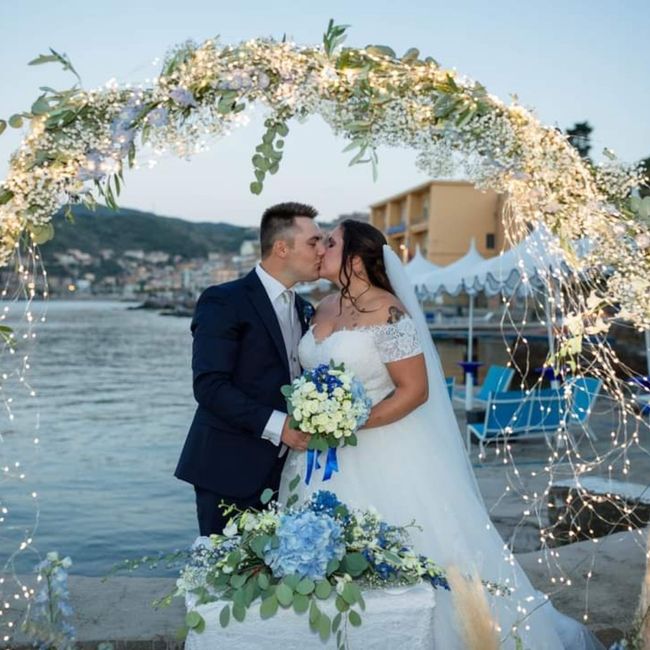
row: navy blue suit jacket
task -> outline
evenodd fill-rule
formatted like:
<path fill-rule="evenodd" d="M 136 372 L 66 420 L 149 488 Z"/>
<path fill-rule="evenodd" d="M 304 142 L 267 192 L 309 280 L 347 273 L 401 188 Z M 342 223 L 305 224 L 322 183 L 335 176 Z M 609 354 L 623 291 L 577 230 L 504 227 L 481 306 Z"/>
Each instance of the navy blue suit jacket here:
<path fill-rule="evenodd" d="M 285 345 L 275 311 L 257 274 L 254 269 L 244 278 L 207 288 L 198 299 L 192 323 L 193 347 L 192 363 L 194 395 L 198 405 L 175 472 L 177 478 L 224 496 L 247 498 L 263 489 L 278 460 L 279 447 L 261 436 L 273 410 L 286 411 L 286 402 L 280 391 L 281 386 L 290 382 L 290 375 Z M 308 326 L 307 316 L 312 306 L 296 294 L 296 307 L 303 334 Z"/>

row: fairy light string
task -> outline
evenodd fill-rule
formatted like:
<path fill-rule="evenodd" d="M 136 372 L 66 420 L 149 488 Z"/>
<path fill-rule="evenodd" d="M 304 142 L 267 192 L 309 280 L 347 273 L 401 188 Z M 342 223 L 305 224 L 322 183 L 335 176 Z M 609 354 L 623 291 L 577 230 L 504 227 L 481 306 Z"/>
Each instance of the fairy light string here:
<path fill-rule="evenodd" d="M 51 218 L 59 210 L 82 202 L 92 207 L 99 199 L 114 207 L 129 168 L 154 167 L 159 156 L 169 153 L 188 158 L 209 148 L 211 142 L 248 123 L 255 106 L 264 110 L 266 133 L 253 155 L 252 193 L 260 193 L 269 176 L 278 172 L 291 120 L 320 115 L 344 140 L 355 164 L 369 163 L 376 172 L 379 146 L 408 146 L 416 152 L 418 168 L 435 177 L 460 169 L 480 189 L 492 189 L 506 196 L 506 231 L 510 245 L 524 239 L 533 225 L 543 224 L 552 235 L 567 268 L 520 279 L 520 295 L 503 296 L 502 331 L 510 362 L 525 379 L 520 388 L 533 391 L 541 386 L 541 378 L 531 383 L 530 343 L 526 335 L 536 313 L 542 327 L 549 311 L 556 354 L 544 362 L 558 374 L 570 364 L 572 377 L 593 376 L 604 382 L 597 408 L 606 408 L 612 420 L 607 449 L 591 440 L 581 425 L 548 437 L 546 461 L 533 470 L 518 467 L 509 436 L 491 445 L 481 461 L 502 463 L 507 485 L 497 503 L 516 494 L 522 501 L 522 519 L 534 517 L 540 531 L 540 542 L 552 585 L 570 585 L 559 563 L 562 547 L 555 544 L 558 524 L 545 523 L 550 491 L 556 479 L 573 478 L 582 497 L 589 495 L 580 485 L 581 477 L 599 473 L 628 479 L 633 454 L 648 454 L 642 443 L 649 424 L 637 413 L 630 383 L 633 373 L 621 363 L 606 336 L 612 320 L 609 307 L 639 332 L 650 328 L 650 236 L 647 211 L 631 191 L 643 181 L 639 169 L 619 163 L 609 151 L 605 163 L 593 166 L 581 159 L 562 133 L 544 125 L 517 101 L 507 105 L 479 84 L 410 49 L 402 58 L 386 47 L 344 48 L 345 29 L 330 22 L 321 45 L 304 47 L 287 40 L 253 39 L 234 45 L 223 45 L 213 38 L 201 44 L 183 43 L 168 54 L 158 75 L 141 85 L 121 84 L 114 80 L 95 90 L 46 91 L 21 118 L 28 121 L 25 138 L 11 159 L 7 176 L 0 186 L 0 268 L 3 280 L 0 307 L 0 326 L 8 322 L 14 330 L 1 345 L 0 398 L 7 427 L 13 421 L 16 399 L 36 405 L 37 393 L 30 383 L 30 350 L 36 340 L 36 323 L 46 320 L 42 306 L 47 298 L 47 276 L 37 246 L 54 236 Z M 33 548 L 33 533 L 38 522 L 37 498 L 10 441 L 1 436 L 2 480 L 23 483 L 35 506 L 34 526 L 16 541 L 0 579 L 0 637 L 8 643 L 15 624 L 15 603 L 34 595 L 12 571 L 16 556 Z M 9 504 L 0 504 L 0 539 L 4 539 L 12 513 Z M 75 72 L 66 56 L 53 53 L 52 59 Z M 37 415 L 32 447 L 39 447 Z M 513 562 L 511 547 L 506 544 L 503 557 Z M 569 537 L 576 534 L 569 521 Z"/>

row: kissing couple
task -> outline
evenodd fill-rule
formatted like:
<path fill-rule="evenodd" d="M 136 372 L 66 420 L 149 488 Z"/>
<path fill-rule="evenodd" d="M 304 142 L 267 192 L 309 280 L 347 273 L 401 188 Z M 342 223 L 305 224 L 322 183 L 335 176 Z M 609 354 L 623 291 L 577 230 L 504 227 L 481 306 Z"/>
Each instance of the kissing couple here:
<path fill-rule="evenodd" d="M 357 434 L 359 446 L 338 448 L 338 472 L 327 482 L 315 475 L 308 485 L 299 482 L 298 499 L 305 500 L 315 491 L 328 489 L 349 506 L 366 509 L 373 505 L 387 522 L 401 526 L 415 520 L 420 527 L 411 534 L 415 549 L 443 567 L 454 565 L 467 574 L 477 572 L 482 579 L 509 586 L 509 596 L 488 596 L 492 616 L 504 632 L 503 648 L 515 648 L 515 638 L 509 632 L 514 625 L 525 648 L 533 650 L 589 650 L 603 647 L 584 626 L 556 611 L 546 596 L 535 589 L 493 525 L 484 504 L 450 402 L 441 365 L 420 306 L 401 263 L 379 230 L 364 222 L 345 220 L 330 233 L 323 233 L 315 222 L 317 211 L 309 205 L 289 201 L 266 209 L 260 223 L 261 261 L 246 277 L 206 289 L 198 300 L 191 328 L 193 336 L 193 390 L 198 405 L 174 475 L 194 486 L 200 535 L 220 534 L 227 523 L 219 504 L 261 509 L 261 493 L 271 487 L 286 502 L 292 478 L 304 472 L 308 435 L 290 427 L 281 387 L 319 364 L 342 363 L 360 380 L 373 404 L 368 421 Z M 451 594 L 437 591 L 433 633 L 435 648 L 461 650 L 464 646 Z M 294 290 L 296 283 L 327 279 L 337 288 L 314 308 Z"/>

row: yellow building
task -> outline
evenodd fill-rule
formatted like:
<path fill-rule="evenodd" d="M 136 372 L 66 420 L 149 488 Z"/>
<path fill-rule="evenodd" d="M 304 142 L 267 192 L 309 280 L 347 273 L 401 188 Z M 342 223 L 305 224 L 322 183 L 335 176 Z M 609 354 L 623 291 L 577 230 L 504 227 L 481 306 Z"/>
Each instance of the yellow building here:
<path fill-rule="evenodd" d="M 385 233 L 389 243 L 404 261 L 408 261 L 419 247 L 423 255 L 435 264 L 447 265 L 467 253 L 470 241 L 474 238 L 478 252 L 485 257 L 491 257 L 499 253 L 504 247 L 504 232 L 502 215 L 504 196 L 491 191 L 484 192 L 477 189 L 468 181 L 431 181 L 380 202 L 371 205 L 370 223 Z"/>

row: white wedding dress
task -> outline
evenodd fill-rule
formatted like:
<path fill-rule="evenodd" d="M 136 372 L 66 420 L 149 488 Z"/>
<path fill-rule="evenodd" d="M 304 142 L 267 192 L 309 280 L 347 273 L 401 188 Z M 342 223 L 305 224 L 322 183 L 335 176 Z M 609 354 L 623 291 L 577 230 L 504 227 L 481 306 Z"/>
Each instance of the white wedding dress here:
<path fill-rule="evenodd" d="M 389 276 L 399 298 L 414 318 L 406 317 L 396 323 L 336 331 L 323 340 L 317 340 L 312 327 L 301 340 L 299 350 L 301 364 L 306 370 L 331 360 L 344 363 L 362 382 L 374 405 L 393 392 L 394 385 L 384 364 L 425 352 L 429 382 L 428 402 L 393 424 L 359 431 L 357 447 L 340 448 L 337 453 L 339 471 L 328 481 L 322 482 L 323 470 L 315 471 L 308 486 L 301 479 L 297 492 L 301 502 L 316 490 L 330 490 L 351 507 L 375 507 L 388 523 L 402 526 L 415 521 L 421 529 L 412 529 L 411 536 L 416 549 L 443 567 L 455 565 L 465 574 L 476 570 L 482 579 L 508 585 L 512 590 L 511 596 L 488 596 L 492 612 L 500 627 L 504 648 L 515 649 L 515 639 L 509 632 L 514 624 L 526 650 L 584 650 L 603 647 L 582 625 L 558 612 L 544 595 L 536 591 L 492 524 L 481 497 L 462 440 L 435 352 L 418 305 L 412 301 L 393 260 Z M 436 592 L 435 626 L 432 630 L 435 650 L 462 650 L 464 646 L 457 626 L 451 593 L 439 588 Z M 306 453 L 291 451 L 284 469 L 280 491 L 280 500 L 288 499 L 288 484 L 297 473 L 305 477 Z"/>

